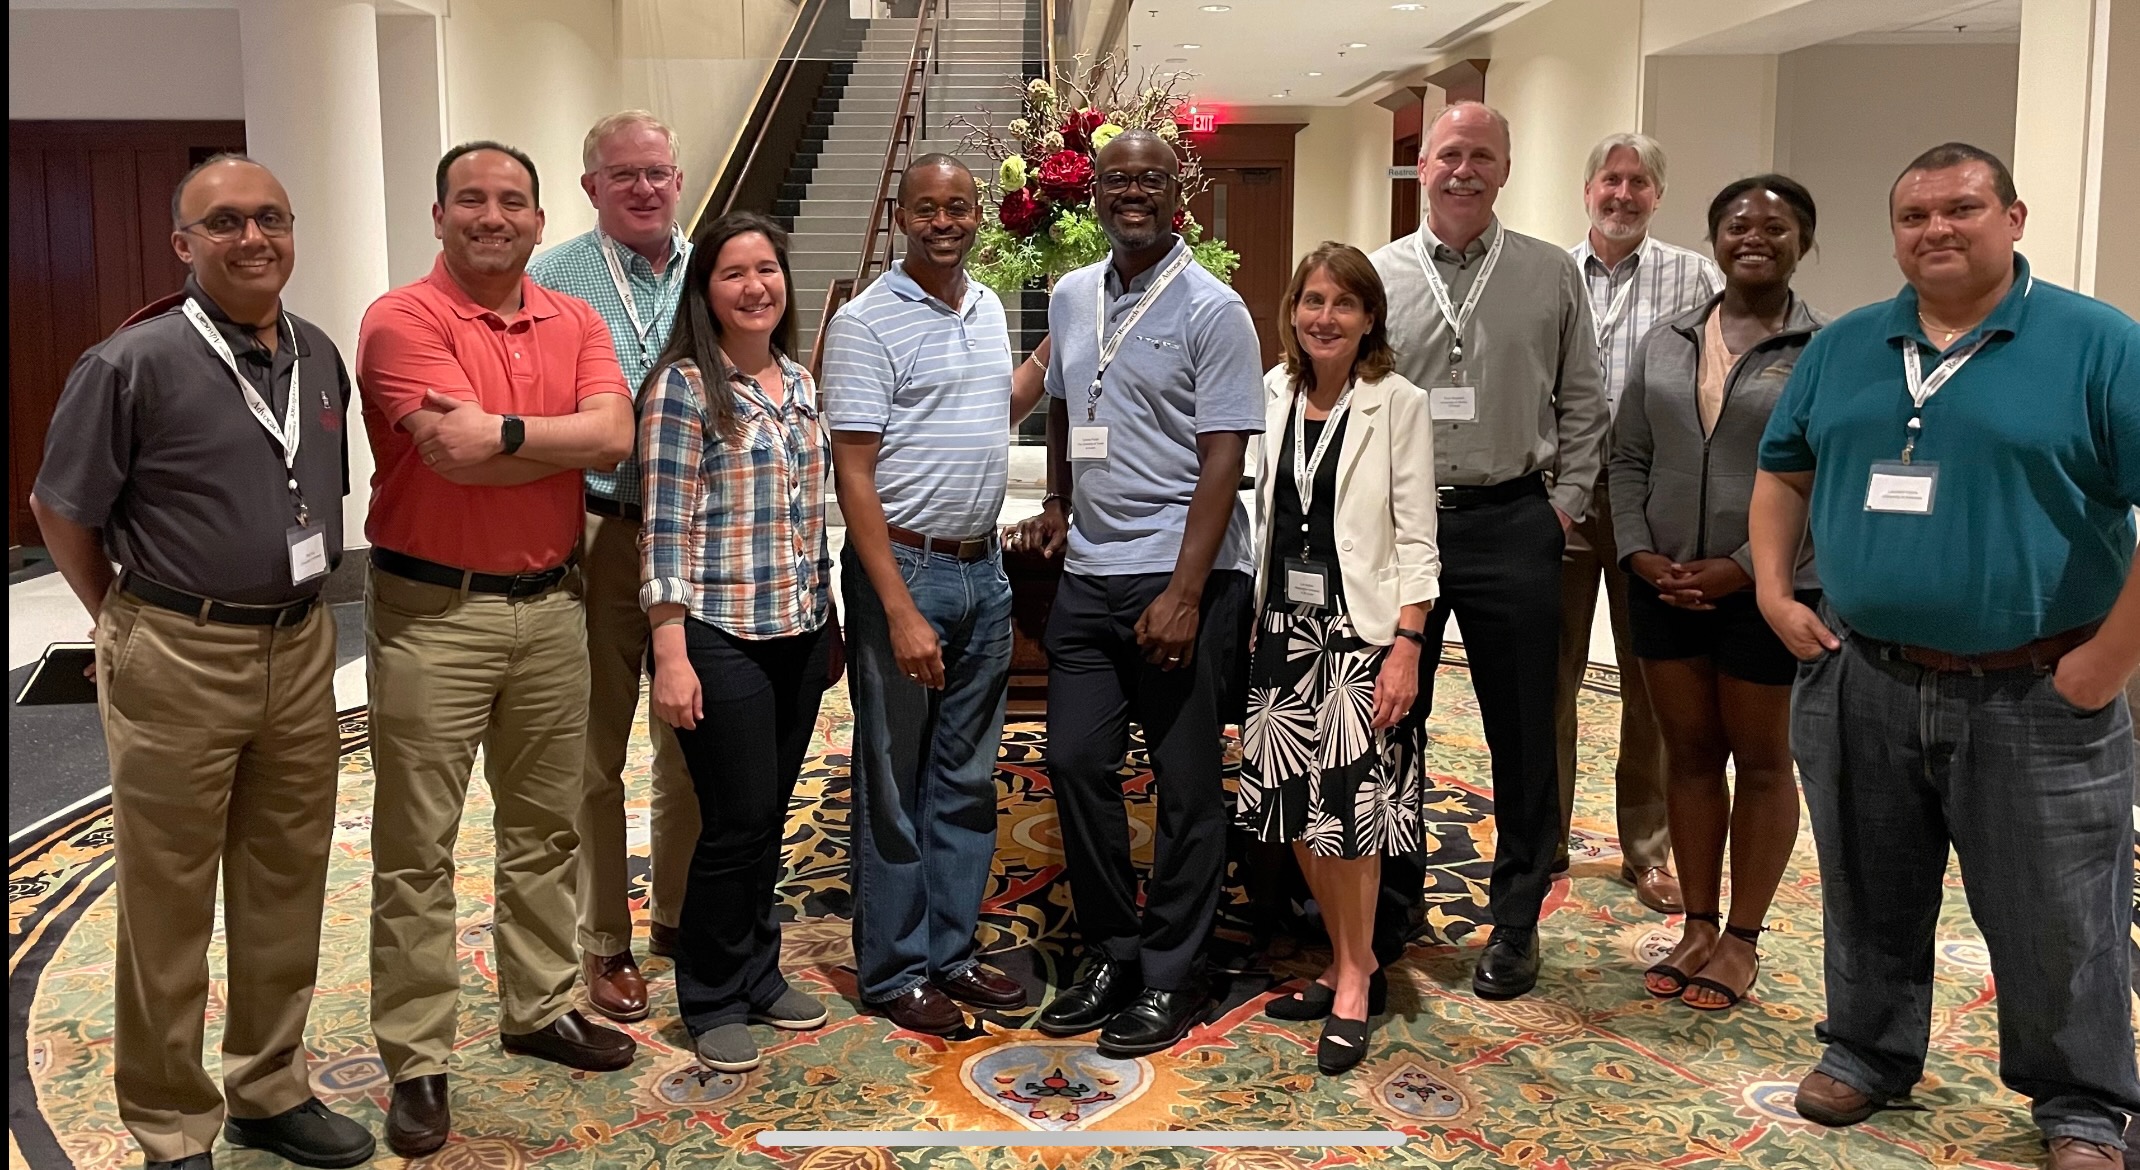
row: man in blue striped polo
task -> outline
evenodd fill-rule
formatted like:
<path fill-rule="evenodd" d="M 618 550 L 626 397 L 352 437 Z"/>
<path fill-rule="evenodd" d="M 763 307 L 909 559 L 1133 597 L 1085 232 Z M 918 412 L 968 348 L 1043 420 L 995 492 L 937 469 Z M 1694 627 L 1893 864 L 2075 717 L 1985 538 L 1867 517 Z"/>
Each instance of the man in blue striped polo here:
<path fill-rule="evenodd" d="M 914 160 L 902 174 L 894 220 L 907 241 L 906 258 L 839 311 L 827 328 L 822 386 L 833 445 L 837 495 L 848 528 L 842 566 L 854 718 L 852 759 L 854 936 L 861 999 L 906 1030 L 945 1035 L 965 1026 L 958 1002 L 1002 1011 L 1025 1006 L 1024 987 L 977 962 L 974 935 L 994 849 L 996 794 L 993 773 L 1004 716 L 1012 646 L 1011 593 L 994 533 L 1006 492 L 1010 427 L 1038 401 L 1042 377 L 1034 362 L 1015 372 L 1003 308 L 994 293 L 969 280 L 964 265 L 980 223 L 980 200 L 973 174 L 951 155 L 931 154 Z"/>

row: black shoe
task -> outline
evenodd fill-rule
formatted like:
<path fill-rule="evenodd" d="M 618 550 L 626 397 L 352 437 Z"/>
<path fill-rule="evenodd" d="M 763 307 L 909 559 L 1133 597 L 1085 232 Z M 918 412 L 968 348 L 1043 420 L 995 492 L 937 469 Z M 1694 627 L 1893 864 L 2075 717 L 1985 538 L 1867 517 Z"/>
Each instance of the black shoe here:
<path fill-rule="evenodd" d="M 1265 1007 L 1264 1014 L 1270 1018 L 1287 1021 L 1308 1021 L 1329 1018 L 1336 996 L 1335 989 L 1318 981 L 1310 983 L 1303 991 L 1272 999 Z M 1388 986 L 1384 970 L 1379 968 L 1370 977 L 1368 1013 L 1370 1018 L 1384 1014 L 1387 1010 Z"/>
<path fill-rule="evenodd" d="M 1541 967 L 1541 957 L 1536 928 L 1497 926 L 1478 963 L 1473 980 L 1474 993 L 1482 999 L 1499 1000 L 1513 999 L 1528 993 L 1535 987 Z"/>
<path fill-rule="evenodd" d="M 356 1166 L 373 1158 L 375 1142 L 367 1128 L 360 1123 L 332 1112 L 314 1097 L 301 1105 L 264 1120 L 227 1117 L 223 1136 L 231 1145 L 264 1150 L 292 1163 L 308 1167 L 339 1168 Z"/>
<path fill-rule="evenodd" d="M 501 1045 L 506 1052 L 543 1059 L 585 1071 L 613 1071 L 630 1066 L 636 1051 L 636 1042 L 624 1032 L 594 1024 L 572 1009 L 538 1032 L 522 1034 L 500 1034 Z"/>
<path fill-rule="evenodd" d="M 1371 1029 L 1368 1020 L 1352 1020 L 1333 1015 L 1325 1020 L 1323 1031 L 1317 1049 L 1318 1071 L 1327 1076 L 1341 1075 L 1359 1064 L 1366 1054 Z"/>
<path fill-rule="evenodd" d="M 392 1151 L 404 1158 L 416 1158 L 434 1152 L 446 1142 L 451 1126 L 446 1074 L 435 1074 L 408 1079 L 393 1085 L 385 1129 L 387 1144 Z"/>
<path fill-rule="evenodd" d="M 1141 972 L 1137 962 L 1095 956 L 1087 958 L 1073 983 L 1062 991 L 1040 1014 L 1035 1026 L 1044 1034 L 1060 1037 L 1078 1035 L 1100 1028 L 1134 999 L 1142 989 Z"/>
<path fill-rule="evenodd" d="M 202 1153 L 175 1160 L 152 1160 L 144 1162 L 144 1170 L 213 1170 L 212 1154 Z"/>
<path fill-rule="evenodd" d="M 1105 1025 L 1097 1045 L 1100 1055 L 1112 1058 L 1126 1058 L 1158 1052 L 1172 1047 L 1194 1026 L 1205 1018 L 1210 1002 L 1208 994 L 1202 987 L 1179 990 L 1145 989 L 1131 1004 L 1115 1014 Z"/>

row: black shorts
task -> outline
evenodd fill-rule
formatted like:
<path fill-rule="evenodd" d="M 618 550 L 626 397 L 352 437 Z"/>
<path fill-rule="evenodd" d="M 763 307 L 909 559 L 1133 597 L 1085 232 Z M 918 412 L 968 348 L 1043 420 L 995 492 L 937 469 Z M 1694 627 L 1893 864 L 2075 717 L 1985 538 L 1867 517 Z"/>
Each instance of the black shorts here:
<path fill-rule="evenodd" d="M 1629 616 L 1634 654 L 1643 659 L 1667 660 L 1710 658 L 1719 674 L 1751 683 L 1784 686 L 1794 682 L 1797 661 L 1764 620 L 1750 588 L 1717 599 L 1714 610 L 1700 611 L 1682 609 L 1665 604 L 1654 587 L 1631 574 L 1629 580 Z M 1819 590 L 1798 591 L 1798 600 L 1817 607 L 1821 595 Z"/>

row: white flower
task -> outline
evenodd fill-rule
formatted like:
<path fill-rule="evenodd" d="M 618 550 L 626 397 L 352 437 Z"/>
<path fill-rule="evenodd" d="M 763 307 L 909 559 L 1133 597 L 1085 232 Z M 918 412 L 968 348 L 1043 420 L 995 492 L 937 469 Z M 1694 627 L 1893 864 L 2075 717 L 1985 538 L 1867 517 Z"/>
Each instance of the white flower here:
<path fill-rule="evenodd" d="M 1179 136 L 1179 129 L 1177 124 L 1170 120 L 1161 123 L 1157 131 L 1158 136 L 1169 143 L 1177 142 Z"/>
<path fill-rule="evenodd" d="M 1007 128 L 1010 133 L 1022 139 L 1028 136 L 1031 131 L 1031 125 L 1025 118 L 1011 120 Z"/>
<path fill-rule="evenodd" d="M 1041 140 L 1043 152 L 1051 155 L 1064 149 L 1065 144 L 1063 136 L 1060 132 L 1050 131 Z"/>

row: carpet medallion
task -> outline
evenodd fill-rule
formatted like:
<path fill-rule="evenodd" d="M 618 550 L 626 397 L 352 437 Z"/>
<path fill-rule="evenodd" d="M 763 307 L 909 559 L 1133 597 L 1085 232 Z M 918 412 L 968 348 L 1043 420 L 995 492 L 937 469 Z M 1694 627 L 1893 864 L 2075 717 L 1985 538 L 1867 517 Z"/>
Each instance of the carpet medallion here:
<path fill-rule="evenodd" d="M 670 963 L 646 960 L 655 1011 L 630 1029 L 643 1045 L 635 1065 L 620 1074 L 583 1074 L 504 1055 L 497 1042 L 490 923 L 491 802 L 482 784 L 473 785 L 458 851 L 463 1008 L 453 1076 L 456 1137 L 422 1165 L 442 1170 L 721 1166 L 830 1170 L 1000 1166 L 1189 1167 L 1260 1170 L 1369 1165 L 1588 1170 L 1730 1166 L 1849 1170 L 1901 1167 L 2035 1167 L 2042 1152 L 2023 1102 L 1998 1084 L 1991 973 L 1951 869 L 1941 922 L 1932 1061 L 1914 1103 L 1847 1132 L 1820 1131 L 1791 1110 L 1794 1081 L 1819 1055 L 1821 937 L 1818 874 L 1804 833 L 1771 915 L 1759 984 L 1739 1011 L 1712 1015 L 1644 995 L 1639 972 L 1673 945 L 1678 925 L 1643 910 L 1619 881 L 1610 781 L 1618 707 L 1611 671 L 1593 669 L 1580 700 L 1582 786 L 1572 871 L 1553 885 L 1543 929 L 1546 973 L 1533 996 L 1497 1005 L 1468 992 L 1492 849 L 1487 754 L 1461 658 L 1453 655 L 1436 687 L 1427 934 L 1391 974 L 1391 1008 L 1366 1063 L 1347 1078 L 1318 1078 L 1312 1058 L 1318 1027 L 1262 1018 L 1267 991 L 1318 970 L 1323 952 L 1281 939 L 1262 963 L 1218 983 L 1225 996 L 1211 1017 L 1171 1052 L 1128 1061 L 1104 1058 L 1085 1040 L 1052 1040 L 1024 1028 L 1032 1013 L 984 1016 L 950 1039 L 913 1035 L 856 1010 L 846 877 L 849 716 L 842 689 L 831 694 L 789 819 L 783 963 L 792 981 L 829 1001 L 833 1021 L 814 1033 L 757 1032 L 766 1059 L 746 1075 L 700 1073 L 675 1010 Z M 10 860 L 10 1164 L 42 1170 L 135 1167 L 140 1159 L 117 1117 L 110 1084 L 113 918 L 109 808 L 90 808 L 20 845 Z M 367 1025 L 370 766 L 363 712 L 345 717 L 343 779 L 310 1044 L 318 1095 L 379 1130 L 389 1089 Z M 1041 996 L 1069 973 L 1072 919 L 1038 724 L 1010 727 L 999 759 L 999 846 L 979 939 L 990 960 Z M 1186 1148 L 761 1147 L 769 1130 L 1303 1131 L 1399 1131 L 1401 1148 Z M 647 753 L 638 739 L 630 763 L 635 889 L 645 894 Z M 1139 752 L 1127 764 L 1139 863 L 1150 861 L 1151 777 Z M 223 947 L 219 931 L 211 953 L 210 1044 L 220 1032 Z M 264 1170 L 284 1164 L 252 1151 L 218 1148 L 224 1170 Z M 1227 930 L 1219 950 L 1240 954 L 1242 937 Z"/>

